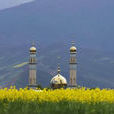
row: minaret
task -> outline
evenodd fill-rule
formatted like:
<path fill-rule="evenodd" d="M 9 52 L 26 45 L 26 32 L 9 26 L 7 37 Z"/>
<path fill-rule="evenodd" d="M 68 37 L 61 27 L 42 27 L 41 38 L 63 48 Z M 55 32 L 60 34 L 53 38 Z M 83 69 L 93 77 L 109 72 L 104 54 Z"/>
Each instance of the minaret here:
<path fill-rule="evenodd" d="M 70 79 L 69 86 L 72 87 L 76 87 L 77 83 L 76 82 L 77 74 L 76 76 L 77 70 L 77 61 L 76 56 L 77 50 L 75 46 L 74 47 L 74 43 L 72 43 L 72 47 L 70 49 Z"/>
<path fill-rule="evenodd" d="M 36 57 L 36 51 L 37 51 L 35 46 L 33 42 L 31 49 L 30 47 L 30 52 L 29 65 L 29 87 L 35 87 L 36 85 L 36 70 L 37 72 L 36 67 L 37 62 Z"/>

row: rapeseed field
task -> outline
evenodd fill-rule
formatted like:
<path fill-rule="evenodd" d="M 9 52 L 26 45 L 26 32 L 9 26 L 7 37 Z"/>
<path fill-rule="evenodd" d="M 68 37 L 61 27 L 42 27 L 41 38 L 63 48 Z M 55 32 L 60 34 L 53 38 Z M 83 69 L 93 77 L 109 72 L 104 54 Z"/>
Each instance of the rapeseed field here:
<path fill-rule="evenodd" d="M 6 88 L 2 89 L 0 89 L 0 114 L 114 114 L 114 90 L 110 89 L 104 89 L 100 90 L 99 88 L 93 89 L 79 88 L 81 89 L 59 89 L 53 90 L 49 89 L 37 90 L 30 89 L 29 91 L 27 88 L 18 90 L 14 87 L 9 88 L 11 89 Z"/>

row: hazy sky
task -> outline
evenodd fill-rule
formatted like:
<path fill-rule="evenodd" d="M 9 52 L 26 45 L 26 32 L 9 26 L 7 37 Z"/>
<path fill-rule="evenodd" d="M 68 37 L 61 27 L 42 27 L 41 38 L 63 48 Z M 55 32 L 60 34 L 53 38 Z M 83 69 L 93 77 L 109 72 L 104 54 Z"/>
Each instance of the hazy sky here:
<path fill-rule="evenodd" d="M 8 8 L 19 5 L 25 3 L 35 1 L 33 0 L 0 0 L 0 10 Z"/>

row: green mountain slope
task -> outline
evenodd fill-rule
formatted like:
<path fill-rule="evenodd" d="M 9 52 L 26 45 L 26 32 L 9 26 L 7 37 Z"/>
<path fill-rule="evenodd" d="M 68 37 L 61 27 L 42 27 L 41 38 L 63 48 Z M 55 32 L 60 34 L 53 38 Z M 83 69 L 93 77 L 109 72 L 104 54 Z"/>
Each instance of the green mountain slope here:
<path fill-rule="evenodd" d="M 78 56 L 77 54 L 78 64 L 77 83 L 82 86 L 94 87 L 98 87 L 105 88 L 103 87 L 110 88 L 114 88 L 114 82 L 113 84 L 114 78 L 113 76 L 114 72 L 113 68 L 114 66 L 114 61 L 113 56 L 108 54 L 108 57 L 105 53 L 97 51 L 98 50 L 92 50 L 88 49 L 78 48 Z M 37 58 L 38 56 L 37 75 L 37 82 L 43 86 L 49 86 L 49 82 L 51 78 L 55 75 L 56 75 L 57 65 L 58 61 L 57 57 L 59 56 L 61 57 L 60 61 L 61 69 L 61 74 L 67 78 L 68 81 L 69 79 L 69 47 L 65 45 L 62 43 L 57 43 L 44 48 L 38 50 Z M 2 86 L 6 86 L 15 85 L 18 87 L 26 87 L 24 86 L 28 84 L 28 64 L 24 62 L 28 62 L 29 57 L 28 48 L 23 46 L 24 47 L 19 48 L 15 48 L 15 51 L 10 51 L 13 49 L 8 49 L 8 51 L 5 56 L 1 56 L 0 59 L 0 85 Z M 19 66 L 20 67 L 15 67 L 15 66 Z"/>

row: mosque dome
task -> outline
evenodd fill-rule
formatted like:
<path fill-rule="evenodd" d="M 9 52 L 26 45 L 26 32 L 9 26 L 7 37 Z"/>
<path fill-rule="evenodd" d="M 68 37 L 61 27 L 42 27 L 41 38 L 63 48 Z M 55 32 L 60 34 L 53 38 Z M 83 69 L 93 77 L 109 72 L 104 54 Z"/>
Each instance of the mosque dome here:
<path fill-rule="evenodd" d="M 52 84 L 67 84 L 67 83 L 66 79 L 61 75 L 59 74 L 55 76 L 55 78 L 54 76 L 50 82 Z"/>
<path fill-rule="evenodd" d="M 76 52 L 77 50 L 78 49 L 74 46 L 73 45 L 70 49 L 70 52 Z"/>
<path fill-rule="evenodd" d="M 54 89 L 61 88 L 65 88 L 67 85 L 67 80 L 64 78 L 66 77 L 64 77 L 59 73 L 60 71 L 58 68 L 58 74 L 51 79 L 50 83 L 52 88 Z"/>

